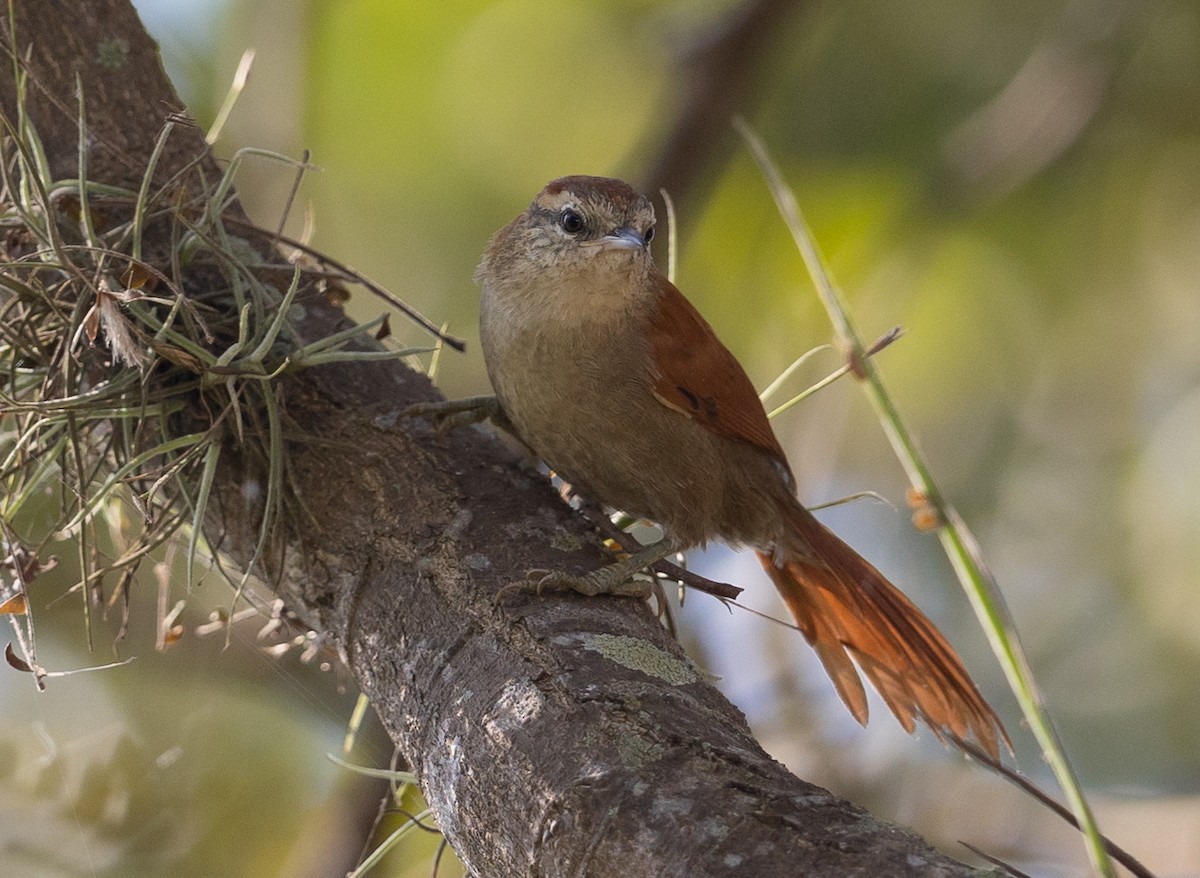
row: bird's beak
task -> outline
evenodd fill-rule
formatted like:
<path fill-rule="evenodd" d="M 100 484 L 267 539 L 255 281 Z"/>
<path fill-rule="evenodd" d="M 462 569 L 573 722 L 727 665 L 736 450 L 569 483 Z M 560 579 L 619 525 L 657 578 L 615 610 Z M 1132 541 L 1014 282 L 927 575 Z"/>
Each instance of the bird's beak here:
<path fill-rule="evenodd" d="M 602 250 L 646 249 L 647 243 L 643 236 L 633 228 L 624 227 L 602 238 L 598 242 Z"/>

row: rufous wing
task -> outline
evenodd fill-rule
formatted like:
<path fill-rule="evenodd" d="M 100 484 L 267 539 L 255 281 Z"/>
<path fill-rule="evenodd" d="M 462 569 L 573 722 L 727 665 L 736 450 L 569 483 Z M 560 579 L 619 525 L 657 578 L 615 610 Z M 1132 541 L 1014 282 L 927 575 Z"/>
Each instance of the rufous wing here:
<path fill-rule="evenodd" d="M 957 741 L 975 738 L 992 756 L 998 756 L 1000 742 L 1009 743 L 998 717 L 979 693 L 952 647 L 922 612 L 869 564 L 796 502 L 779 511 L 786 523 L 784 544 L 774 553 L 758 553 L 802 633 L 815 649 L 844 702 L 859 722 L 867 722 L 867 700 L 858 669 L 868 678 L 905 729 L 912 733 L 916 720 L 923 720 L 938 737 Z M 654 392 L 659 401 L 718 434 L 762 448 L 786 467 L 786 459 L 757 395 L 744 370 L 689 301 L 664 277 L 658 276 L 659 305 L 648 331 L 654 368 Z"/>
<path fill-rule="evenodd" d="M 655 374 L 654 392 L 659 401 L 720 435 L 757 446 L 769 452 L 786 467 L 786 459 L 752 383 L 738 361 L 720 341 L 710 326 L 694 307 L 665 276 L 657 275 L 658 307 L 648 331 Z"/>

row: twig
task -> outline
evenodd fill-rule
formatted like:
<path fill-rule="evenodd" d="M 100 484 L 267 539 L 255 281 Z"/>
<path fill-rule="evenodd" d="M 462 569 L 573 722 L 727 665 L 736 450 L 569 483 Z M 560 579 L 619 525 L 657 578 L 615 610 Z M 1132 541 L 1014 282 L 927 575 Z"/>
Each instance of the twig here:
<path fill-rule="evenodd" d="M 447 839 L 443 837 L 438 847 L 432 863 L 431 874 L 431 878 L 437 878 L 440 868 L 441 860 L 449 843 Z"/>
<path fill-rule="evenodd" d="M 1079 822 L 1069 810 L 1036 785 L 1029 778 L 992 757 L 973 743 L 957 739 L 955 743 L 972 758 L 982 763 L 1045 806 L 1073 827 L 1079 830 Z M 1157 877 L 1138 860 L 1106 836 L 1102 836 L 1107 853 L 1138 878 L 1155 878 Z"/>
<path fill-rule="evenodd" d="M 300 251 L 321 263 L 332 267 L 343 274 L 345 278 L 359 284 L 401 311 L 411 319 L 446 344 L 461 352 L 465 350 L 465 341 L 444 333 L 440 327 L 380 285 L 366 276 L 342 262 L 310 246 L 283 234 L 274 234 L 267 232 L 251 222 L 227 215 L 223 221 L 248 231 L 259 232 Z"/>
<path fill-rule="evenodd" d="M 277 244 L 283 232 L 301 184 L 305 171 L 310 167 L 309 162 L 312 153 L 307 149 L 303 149 L 300 163 L 296 166 L 295 175 L 276 229 L 273 244 Z"/>
<path fill-rule="evenodd" d="M 977 847 L 965 841 L 959 840 L 959 844 L 966 848 L 992 865 L 1002 869 L 1014 878 L 1033 878 L 1033 877 L 1002 860 L 992 855 L 986 853 Z"/>

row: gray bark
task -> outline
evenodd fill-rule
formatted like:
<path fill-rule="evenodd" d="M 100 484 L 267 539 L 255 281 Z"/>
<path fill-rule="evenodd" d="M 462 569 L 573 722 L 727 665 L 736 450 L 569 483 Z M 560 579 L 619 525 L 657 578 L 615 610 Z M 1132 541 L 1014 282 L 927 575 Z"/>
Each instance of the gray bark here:
<path fill-rule="evenodd" d="M 305 438 L 288 441 L 288 464 L 305 510 L 290 516 L 285 559 L 268 572 L 296 612 L 336 645 L 419 780 L 453 846 L 475 875 L 852 876 L 968 875 L 973 871 L 930 848 L 923 840 L 793 776 L 755 742 L 740 712 L 707 682 L 642 603 L 618 598 L 496 596 L 499 589 L 536 567 L 586 571 L 602 560 L 588 529 L 512 451 L 484 431 L 465 430 L 438 442 L 425 429 L 397 427 L 394 414 L 406 404 L 435 396 L 426 379 L 395 364 L 323 366 L 279 383 L 289 420 Z M 31 59 L 30 109 L 58 174 L 74 176 L 77 146 L 75 72 L 81 71 L 88 97 L 93 179 L 135 186 L 166 114 L 179 103 L 128 0 L 17 0 L 15 27 L 0 25 L 6 45 Z M 245 559 L 257 536 L 258 511 L 245 505 L 243 483 L 264 476 L 253 459 L 233 448 L 221 460 L 211 532 L 235 558 Z M 210 181 L 217 173 L 197 131 L 171 140 L 160 178 L 202 156 Z M 302 332 L 316 338 L 343 325 L 342 312 L 313 297 Z M 0 75 L 0 103 L 14 119 L 11 64 Z"/>

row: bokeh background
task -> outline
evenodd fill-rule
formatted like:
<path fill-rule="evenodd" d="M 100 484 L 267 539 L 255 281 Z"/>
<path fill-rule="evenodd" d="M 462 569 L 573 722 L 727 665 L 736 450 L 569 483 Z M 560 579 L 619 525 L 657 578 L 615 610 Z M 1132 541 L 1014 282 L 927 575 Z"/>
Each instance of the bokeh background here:
<path fill-rule="evenodd" d="M 761 179 L 727 121 L 736 112 L 756 125 L 791 183 L 865 335 L 905 327 L 878 365 L 945 491 L 977 533 L 1009 601 L 1048 705 L 1106 831 L 1162 876 L 1200 875 L 1200 81 L 1200 4 L 1123 0 L 925 0 L 921 3 L 694 2 L 518 0 L 425 4 L 370 0 L 138 0 L 180 94 L 202 127 L 211 124 L 245 49 L 256 50 L 249 81 L 216 146 L 225 158 L 248 145 L 313 159 L 286 224 L 474 343 L 478 293 L 470 278 L 485 241 L 549 179 L 568 172 L 622 175 L 651 192 L 667 184 L 678 206 L 679 283 L 763 387 L 800 353 L 830 340 L 832 331 Z M 167 652 L 154 651 L 155 606 L 184 598 L 180 572 L 166 564 L 139 586 L 130 637 L 114 646 L 116 620 L 95 624 L 89 653 L 68 561 L 34 595 L 41 660 L 66 669 L 137 655 L 128 667 L 53 680 L 40 696 L 22 674 L 0 673 L 0 874 L 37 876 L 338 875 L 355 862 L 383 789 L 332 766 L 354 704 L 353 684 L 295 649 L 270 657 L 255 638 L 261 619 L 206 638 L 196 632 L 232 595 L 216 575 L 186 600 L 183 639 Z M 1042 877 L 1086 873 L 1081 843 L 1056 817 L 921 734 L 907 738 L 876 700 L 872 725 L 861 730 L 840 705 L 811 652 L 796 633 L 694 594 L 678 613 L 682 639 L 746 715 L 769 750 L 800 774 L 918 830 L 960 858 L 964 840 Z M 908 591 L 948 634 L 1014 734 L 1019 767 L 1045 786 L 1054 787 L 936 540 L 910 526 L 901 472 L 860 389 L 842 380 L 775 421 L 811 505 L 869 489 L 892 501 L 842 504 L 821 516 Z M 280 222 L 295 172 L 281 163 L 247 158 L 236 182 L 253 217 L 270 227 Z M 747 585 L 746 604 L 782 615 L 755 560 L 717 548 L 691 559 L 696 570 Z M 438 380 L 447 396 L 487 392 L 477 343 L 439 359 Z M 425 837 L 378 874 L 429 875 L 436 840 Z M 390 747 L 368 719 L 354 758 L 386 766 Z M 833 353 L 818 354 L 788 386 L 796 392 L 837 366 Z M 361 293 L 348 306 L 361 319 L 388 309 Z M 400 339 L 423 341 L 397 314 L 391 325 Z"/>

